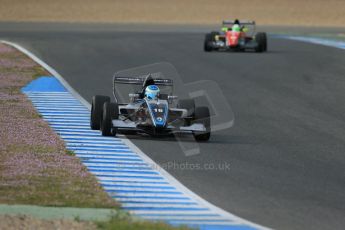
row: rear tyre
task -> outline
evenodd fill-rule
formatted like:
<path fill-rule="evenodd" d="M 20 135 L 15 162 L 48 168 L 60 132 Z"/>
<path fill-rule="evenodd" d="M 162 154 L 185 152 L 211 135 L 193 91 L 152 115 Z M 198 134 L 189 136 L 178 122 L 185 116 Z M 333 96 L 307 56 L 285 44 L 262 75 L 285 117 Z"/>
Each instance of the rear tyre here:
<path fill-rule="evenodd" d="M 208 107 L 197 107 L 195 110 L 195 117 L 193 123 L 200 123 L 204 125 L 206 129 L 206 131 L 204 132 L 195 132 L 193 133 L 194 137 L 197 142 L 205 142 L 209 140 L 211 135 L 211 131 L 210 124 L 211 126 L 210 116 L 210 112 Z"/>
<path fill-rule="evenodd" d="M 106 102 L 110 102 L 110 97 L 106 96 L 103 96 L 97 95 L 92 98 L 91 109 L 90 125 L 92 130 L 99 130 L 102 117 L 103 109 L 103 104 Z"/>
<path fill-rule="evenodd" d="M 119 110 L 118 108 L 118 104 L 116 103 L 105 102 L 103 106 L 103 114 L 101 122 L 101 131 L 103 136 L 116 136 L 116 128 L 113 128 L 112 121 L 114 119 L 118 119 Z"/>
<path fill-rule="evenodd" d="M 255 49 L 256 52 L 263 52 L 267 51 L 267 37 L 266 33 L 260 32 L 256 34 L 255 39 L 258 45 L 257 46 Z"/>
<path fill-rule="evenodd" d="M 267 52 L 267 37 L 266 33 L 262 33 L 264 34 L 264 52 Z"/>

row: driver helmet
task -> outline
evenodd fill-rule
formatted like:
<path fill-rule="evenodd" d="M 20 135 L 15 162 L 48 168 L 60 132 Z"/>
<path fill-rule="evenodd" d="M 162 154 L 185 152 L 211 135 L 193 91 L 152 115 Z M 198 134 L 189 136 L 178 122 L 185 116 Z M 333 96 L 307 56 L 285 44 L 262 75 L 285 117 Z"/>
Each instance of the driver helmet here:
<path fill-rule="evenodd" d="M 156 100 L 158 97 L 160 92 L 160 88 L 159 90 L 158 86 L 154 85 L 150 85 L 146 87 L 145 92 L 145 97 L 149 100 Z"/>
<path fill-rule="evenodd" d="M 234 24 L 232 27 L 232 31 L 239 32 L 241 31 L 241 29 L 239 25 L 238 24 Z"/>

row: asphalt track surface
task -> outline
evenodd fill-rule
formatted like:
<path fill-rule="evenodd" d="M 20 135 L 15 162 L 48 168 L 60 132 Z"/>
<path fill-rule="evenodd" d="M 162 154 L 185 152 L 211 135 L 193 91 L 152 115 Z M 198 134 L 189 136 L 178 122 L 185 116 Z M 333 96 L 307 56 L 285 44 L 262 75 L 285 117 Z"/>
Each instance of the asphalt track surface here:
<path fill-rule="evenodd" d="M 111 80 L 114 72 L 124 69 L 164 61 L 172 63 L 177 69 L 185 82 L 191 82 L 203 79 L 211 79 L 219 84 L 235 114 L 235 124 L 233 128 L 213 133 L 210 142 L 201 144 L 201 154 L 193 156 L 185 156 L 174 138 L 152 138 L 135 137 L 131 140 L 156 162 L 162 165 L 169 162 L 194 164 L 215 163 L 230 163 L 230 170 L 182 170 L 167 168 L 168 172 L 193 191 L 212 203 L 236 215 L 265 226 L 278 229 L 343 229 L 345 225 L 345 85 L 345 52 L 339 49 L 282 39 L 269 38 L 269 52 L 264 54 L 248 53 L 204 53 L 202 49 L 203 35 L 202 31 L 187 32 L 176 28 L 162 32 L 158 29 L 135 29 L 129 31 L 118 29 L 102 29 L 96 25 L 90 25 L 80 29 L 72 25 L 60 26 L 58 30 L 53 26 L 11 26 L 1 24 L 0 38 L 19 43 L 34 53 L 55 69 L 88 101 L 95 94 L 111 94 Z"/>

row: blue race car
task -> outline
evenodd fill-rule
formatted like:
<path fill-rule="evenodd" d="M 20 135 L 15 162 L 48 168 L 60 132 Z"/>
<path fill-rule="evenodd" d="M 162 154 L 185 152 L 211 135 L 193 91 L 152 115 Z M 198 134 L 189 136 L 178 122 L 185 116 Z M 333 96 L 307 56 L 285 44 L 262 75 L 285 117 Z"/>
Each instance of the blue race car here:
<path fill-rule="evenodd" d="M 115 102 L 110 102 L 110 97 L 97 95 L 92 98 L 91 119 L 91 128 L 95 130 L 101 130 L 103 136 L 116 136 L 117 133 L 132 134 L 143 133 L 155 136 L 158 135 L 164 135 L 178 133 L 190 133 L 194 135 L 196 141 L 208 141 L 211 133 L 210 124 L 210 112 L 208 106 L 196 107 L 193 99 L 177 100 L 177 96 L 173 96 L 173 80 L 154 77 L 150 74 L 144 76 L 134 77 L 114 76 L 113 85 Z M 117 93 L 117 89 L 122 89 L 127 87 L 135 91 L 128 94 L 129 102 L 120 102 L 124 94 Z M 132 88 L 139 88 L 135 90 Z"/>

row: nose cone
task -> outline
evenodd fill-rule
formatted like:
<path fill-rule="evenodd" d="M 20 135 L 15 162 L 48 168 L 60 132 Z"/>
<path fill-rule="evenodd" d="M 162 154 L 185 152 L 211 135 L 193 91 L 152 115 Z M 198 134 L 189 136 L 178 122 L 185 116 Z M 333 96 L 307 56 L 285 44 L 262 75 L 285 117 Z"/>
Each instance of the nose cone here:
<path fill-rule="evenodd" d="M 165 127 L 166 125 L 167 118 L 168 112 L 168 108 L 166 104 L 151 104 L 150 107 L 152 118 L 154 126 L 158 128 Z"/>
<path fill-rule="evenodd" d="M 166 124 L 166 119 L 164 117 L 158 116 L 157 118 L 156 116 L 155 123 L 156 125 L 154 126 L 159 127 L 164 127 Z"/>

